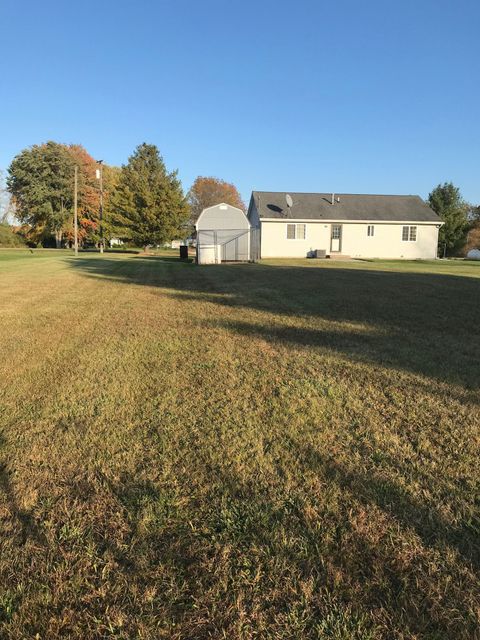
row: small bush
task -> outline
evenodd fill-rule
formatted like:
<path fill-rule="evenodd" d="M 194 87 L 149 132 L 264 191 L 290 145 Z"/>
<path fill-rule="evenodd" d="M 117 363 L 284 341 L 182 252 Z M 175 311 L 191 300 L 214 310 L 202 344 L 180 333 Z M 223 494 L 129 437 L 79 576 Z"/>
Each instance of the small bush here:
<path fill-rule="evenodd" d="M 24 239 L 17 233 L 12 229 L 14 228 L 7 224 L 0 224 L 0 247 L 24 247 L 25 243 Z"/>

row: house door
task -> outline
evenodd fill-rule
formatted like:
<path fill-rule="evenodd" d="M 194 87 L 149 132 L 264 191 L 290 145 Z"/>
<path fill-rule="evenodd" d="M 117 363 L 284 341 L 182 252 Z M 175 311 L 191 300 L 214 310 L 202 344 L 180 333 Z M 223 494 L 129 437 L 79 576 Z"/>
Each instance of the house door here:
<path fill-rule="evenodd" d="M 333 224 L 331 227 L 331 252 L 341 252 L 342 234 L 342 225 Z"/>

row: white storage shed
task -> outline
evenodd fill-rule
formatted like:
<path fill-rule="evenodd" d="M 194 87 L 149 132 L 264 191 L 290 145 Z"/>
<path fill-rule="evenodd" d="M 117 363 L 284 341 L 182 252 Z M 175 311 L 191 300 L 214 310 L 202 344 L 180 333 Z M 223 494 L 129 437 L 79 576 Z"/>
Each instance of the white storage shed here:
<path fill-rule="evenodd" d="M 197 263 L 202 264 L 214 264 L 223 262 L 244 261 L 249 261 L 255 258 L 254 251 L 256 244 L 253 240 L 251 226 L 245 214 L 241 209 L 225 203 L 221 203 L 204 209 L 200 215 L 195 225 L 197 233 Z"/>

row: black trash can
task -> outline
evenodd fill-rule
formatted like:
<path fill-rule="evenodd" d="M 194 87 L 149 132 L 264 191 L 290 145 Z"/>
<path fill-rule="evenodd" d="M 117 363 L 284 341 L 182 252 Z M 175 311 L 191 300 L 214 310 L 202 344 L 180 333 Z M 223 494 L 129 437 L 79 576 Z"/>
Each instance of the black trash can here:
<path fill-rule="evenodd" d="M 180 247 L 180 259 L 183 260 L 187 260 L 188 258 L 188 246 L 182 245 Z"/>

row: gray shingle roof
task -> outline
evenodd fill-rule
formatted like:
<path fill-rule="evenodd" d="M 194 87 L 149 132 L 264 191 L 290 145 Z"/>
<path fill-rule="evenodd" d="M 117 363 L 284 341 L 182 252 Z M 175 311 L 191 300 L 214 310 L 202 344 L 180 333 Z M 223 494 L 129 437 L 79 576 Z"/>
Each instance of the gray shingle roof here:
<path fill-rule="evenodd" d="M 289 192 L 293 200 L 293 206 L 289 212 L 285 198 L 287 192 L 273 192 L 253 191 L 252 193 L 260 218 L 330 220 L 362 220 L 383 221 L 440 222 L 440 217 L 417 195 L 377 195 L 335 194 L 335 205 L 331 204 L 332 193 L 299 193 Z"/>

